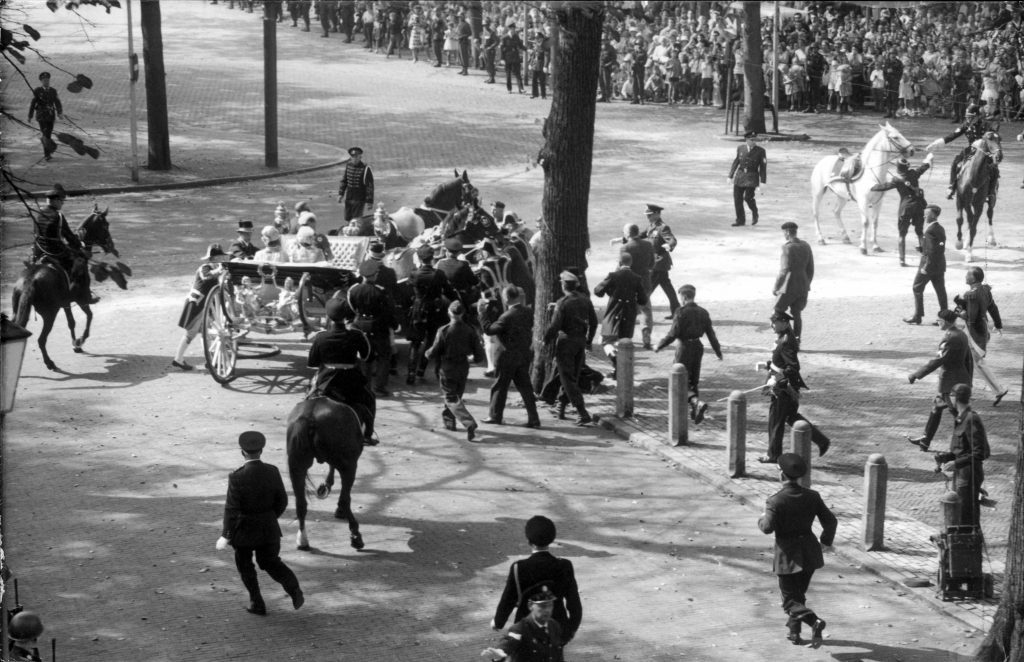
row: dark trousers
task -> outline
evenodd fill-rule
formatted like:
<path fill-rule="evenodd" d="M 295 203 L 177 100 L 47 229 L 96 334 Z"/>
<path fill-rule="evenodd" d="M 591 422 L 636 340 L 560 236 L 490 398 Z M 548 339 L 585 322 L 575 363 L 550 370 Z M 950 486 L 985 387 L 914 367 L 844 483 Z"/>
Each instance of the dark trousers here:
<path fill-rule="evenodd" d="M 768 456 L 773 459 L 777 458 L 783 453 L 783 443 L 786 425 L 792 425 L 799 421 L 804 421 L 811 425 L 811 441 L 820 448 L 829 439 L 819 429 L 799 413 L 799 401 L 788 388 L 773 388 L 769 410 L 768 425 L 769 439 Z"/>
<path fill-rule="evenodd" d="M 495 82 L 496 68 L 495 53 L 489 50 L 484 52 L 484 66 L 488 75 L 488 81 L 492 83 Z"/>
<path fill-rule="evenodd" d="M 464 367 L 443 369 L 439 374 L 439 381 L 441 390 L 444 397 L 444 407 L 442 411 L 442 418 L 447 429 L 455 430 L 455 421 L 458 420 L 465 428 L 476 427 L 475 419 L 466 407 L 463 398 L 468 379 L 469 367 L 468 362 Z"/>
<path fill-rule="evenodd" d="M 545 72 L 534 70 L 532 77 L 532 96 L 537 98 L 538 94 L 542 98 L 546 98 L 546 84 L 547 80 Z"/>
<path fill-rule="evenodd" d="M 559 395 L 560 402 L 572 404 L 581 416 L 586 413 L 585 404 L 578 383 L 580 372 L 584 364 L 586 343 L 584 339 L 566 336 L 560 336 L 555 343 L 555 365 L 561 384 Z"/>
<path fill-rule="evenodd" d="M 746 223 L 746 216 L 744 206 L 744 201 L 750 209 L 755 223 L 758 219 L 758 209 L 755 197 L 756 187 L 744 187 L 734 186 L 734 199 L 735 221 L 741 225 Z"/>
<path fill-rule="evenodd" d="M 808 77 L 807 94 L 808 104 L 807 108 L 811 110 L 815 110 L 820 101 L 821 91 L 821 77 Z"/>
<path fill-rule="evenodd" d="M 264 570 L 273 579 L 280 584 L 289 595 L 293 595 L 299 588 L 299 583 L 295 575 L 280 558 L 280 539 L 276 539 L 265 545 L 257 547 L 235 547 L 235 563 L 251 601 L 259 605 L 264 604 L 260 591 L 256 569 L 253 560 L 253 554 L 260 569 Z"/>
<path fill-rule="evenodd" d="M 942 393 L 935 396 L 933 400 L 933 406 L 925 426 L 924 433 L 924 445 L 930 444 L 938 430 L 943 414 L 945 410 L 955 411 L 955 409 L 949 393 Z"/>
<path fill-rule="evenodd" d="M 898 218 L 898 230 L 899 236 L 898 245 L 899 257 L 901 265 L 905 263 L 906 248 L 906 237 L 911 226 L 913 227 L 918 240 L 918 250 L 920 250 L 923 234 L 923 227 L 924 223 L 923 208 L 916 205 L 908 209 Z"/>
<path fill-rule="evenodd" d="M 435 56 L 436 62 L 436 66 L 440 66 L 442 64 L 443 48 L 443 40 L 433 40 L 432 44 L 433 48 L 433 52 Z"/>
<path fill-rule="evenodd" d="M 522 78 L 522 66 L 521 62 L 517 63 L 511 63 L 505 62 L 506 82 L 507 89 L 510 93 L 512 90 L 512 77 L 515 76 L 518 84 L 518 89 L 521 93 L 524 88 Z"/>
<path fill-rule="evenodd" d="M 778 296 L 774 306 L 775 312 L 785 312 L 788 310 L 793 318 L 792 326 L 794 334 L 797 338 L 801 338 L 802 326 L 802 312 L 806 307 L 808 298 L 807 293 L 797 294 L 782 293 Z"/>
<path fill-rule="evenodd" d="M 915 304 L 914 318 L 924 318 L 924 309 L 923 296 L 924 290 L 928 283 L 931 283 L 935 292 L 938 302 L 940 310 L 946 310 L 948 302 L 944 279 L 944 273 L 928 274 L 922 274 L 919 270 L 915 277 L 912 288 Z"/>
<path fill-rule="evenodd" d="M 670 279 L 670 274 L 668 270 L 653 270 L 651 276 L 652 291 L 660 287 L 668 299 L 671 313 L 674 314 L 680 305 L 678 299 L 676 291 Z"/>
<path fill-rule="evenodd" d="M 613 95 L 613 88 L 612 79 L 613 71 L 611 67 L 602 67 L 600 71 L 599 81 L 600 89 L 600 99 L 603 101 L 610 101 Z"/>
<path fill-rule="evenodd" d="M 52 139 L 52 133 L 55 121 L 55 116 L 37 116 L 37 120 L 41 134 L 40 140 L 44 151 L 44 156 L 49 157 L 56 149 L 57 145 Z"/>
<path fill-rule="evenodd" d="M 969 88 L 967 82 L 961 83 L 954 83 L 952 111 L 954 120 L 958 123 L 964 121 Z"/>
<path fill-rule="evenodd" d="M 643 72 L 633 69 L 631 72 L 632 103 L 644 104 L 644 88 L 645 84 Z"/>
<path fill-rule="evenodd" d="M 363 31 L 365 47 L 371 50 L 373 49 L 373 23 L 363 23 Z"/>
<path fill-rule="evenodd" d="M 471 63 L 471 45 L 469 39 L 460 39 L 459 43 L 460 63 L 462 67 L 462 72 L 468 73 L 468 68 Z"/>
<path fill-rule="evenodd" d="M 789 617 L 787 625 L 792 632 L 799 632 L 801 622 L 813 625 L 818 618 L 815 612 L 806 606 L 806 593 L 814 573 L 814 569 L 806 569 L 794 574 L 778 575 L 779 586 L 782 597 L 782 607 Z"/>
<path fill-rule="evenodd" d="M 703 343 L 698 339 L 681 341 L 676 351 L 675 358 L 675 362 L 683 364 L 687 371 L 689 393 L 688 397 L 694 398 L 699 396 L 699 385 L 701 368 L 704 351 Z"/>
<path fill-rule="evenodd" d="M 983 479 L 983 471 L 979 465 L 973 472 L 970 466 L 955 472 L 953 476 L 953 489 L 961 500 L 960 519 L 959 524 L 963 525 L 980 526 L 980 511 L 979 498 L 981 486 Z"/>
<path fill-rule="evenodd" d="M 538 422 L 539 418 L 536 405 L 536 399 L 530 379 L 529 368 L 532 361 L 532 356 L 525 360 L 519 358 L 503 355 L 498 358 L 496 369 L 496 379 L 490 390 L 489 417 L 498 421 L 502 420 L 508 392 L 510 384 L 514 384 L 522 399 L 527 412 L 529 422 Z"/>
<path fill-rule="evenodd" d="M 349 195 L 345 200 L 344 206 L 345 212 L 345 221 L 347 222 L 353 219 L 360 219 L 364 213 L 366 202 L 362 199 L 353 199 Z"/>
<path fill-rule="evenodd" d="M 886 87 L 886 114 L 889 115 L 894 116 L 899 107 L 898 94 L 898 89 L 894 88 L 890 88 Z"/>

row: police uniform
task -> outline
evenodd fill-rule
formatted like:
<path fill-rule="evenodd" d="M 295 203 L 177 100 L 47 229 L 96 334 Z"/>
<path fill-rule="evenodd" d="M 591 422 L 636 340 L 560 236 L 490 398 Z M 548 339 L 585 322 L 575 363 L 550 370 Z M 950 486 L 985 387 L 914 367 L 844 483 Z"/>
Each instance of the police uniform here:
<path fill-rule="evenodd" d="M 954 158 L 950 170 L 949 185 L 950 189 L 948 199 L 952 199 L 960 166 L 964 160 L 973 152 L 973 143 L 982 138 L 989 129 L 988 123 L 981 114 L 977 105 L 972 104 L 967 110 L 967 119 L 952 132 L 941 139 L 943 144 L 948 144 L 963 135 L 966 139 L 967 143 Z M 998 168 L 993 166 L 994 173 L 998 174 Z"/>
<path fill-rule="evenodd" d="M 744 201 L 752 212 L 752 224 L 756 225 L 759 219 L 759 213 L 755 198 L 755 191 L 758 185 L 766 183 L 766 177 L 767 159 L 765 150 L 759 145 L 748 146 L 744 144 L 739 146 L 728 177 L 733 180 L 733 194 L 735 214 L 734 226 L 742 226 L 746 224 L 746 217 L 744 207 Z M 756 133 L 748 132 L 744 138 L 751 138 L 756 137 Z"/>
<path fill-rule="evenodd" d="M 920 186 L 919 179 L 930 167 L 930 163 L 924 163 L 912 169 L 907 162 L 901 159 L 897 166 L 897 174 L 891 182 L 874 186 L 871 190 L 884 191 L 896 188 L 900 198 L 898 225 L 899 237 L 899 257 L 901 265 L 905 265 L 905 238 L 911 224 L 914 228 L 920 244 L 923 233 L 924 219 L 924 210 L 927 204 L 923 190 Z"/>
<path fill-rule="evenodd" d="M 457 299 L 457 294 L 445 275 L 433 267 L 433 250 L 428 244 L 417 249 L 417 255 L 425 263 L 410 274 L 408 281 L 412 287 L 414 299 L 410 312 L 410 321 L 406 336 L 411 344 L 407 380 L 407 384 L 414 385 L 416 376 L 423 377 L 427 361 L 422 345 L 423 341 L 432 342 L 439 327 L 443 325 L 446 318 L 445 302 Z"/>
<path fill-rule="evenodd" d="M 41 211 L 34 215 L 33 224 L 34 243 L 33 248 L 33 259 L 37 261 L 45 256 L 55 259 L 60 265 L 66 269 L 69 275 L 74 261 L 75 255 L 73 251 L 81 252 L 83 248 L 81 241 L 75 233 L 71 230 L 63 213 L 48 204 Z M 64 198 L 63 188 L 55 188 L 53 192 Z"/>
<path fill-rule="evenodd" d="M 535 621 L 531 616 L 514 624 L 502 638 L 497 647 L 508 655 L 508 662 L 563 662 L 563 647 L 561 627 L 558 622 L 552 619 L 542 626 Z"/>
<path fill-rule="evenodd" d="M 668 334 L 658 344 L 655 349 L 660 350 L 678 339 L 674 362 L 683 364 L 686 368 L 688 380 L 688 396 L 692 409 L 692 417 L 696 420 L 699 407 L 707 408 L 699 400 L 699 384 L 704 347 L 701 339 L 705 334 L 717 358 L 722 359 L 722 351 L 707 310 L 690 300 L 677 310 Z"/>
<path fill-rule="evenodd" d="M 933 407 L 926 424 L 923 436 L 910 441 L 927 450 L 939 427 L 944 410 L 953 408 L 950 394 L 956 384 L 972 385 L 974 365 L 967 335 L 959 328 L 953 326 L 946 330 L 940 343 L 936 357 L 931 360 L 911 375 L 913 381 L 921 379 L 936 370 L 940 371 L 936 395 L 933 401 Z M 956 317 L 952 311 L 945 310 L 940 312 L 940 318 L 947 321 L 955 321 Z"/>
<path fill-rule="evenodd" d="M 339 183 L 338 198 L 340 203 L 344 198 L 345 221 L 361 218 L 366 205 L 372 205 L 374 201 L 374 180 L 372 171 L 369 166 L 361 161 L 357 163 L 349 160 L 346 165 L 344 174 Z M 363 155 L 363 149 L 356 147 L 348 149 L 350 156 Z"/>
<path fill-rule="evenodd" d="M 28 120 L 32 121 L 34 115 L 39 125 L 41 134 L 40 138 L 43 148 L 45 160 L 50 160 L 52 154 L 56 149 L 57 145 L 52 139 L 52 133 L 56 117 L 62 114 L 62 107 L 56 88 L 39 86 L 33 90 L 33 96 L 30 106 Z M 39 80 L 49 80 L 51 75 L 47 72 L 39 74 Z"/>
<path fill-rule="evenodd" d="M 368 360 L 372 353 L 372 346 L 363 331 L 345 328 L 343 322 L 337 322 L 335 327 L 315 335 L 308 354 L 307 366 L 319 368 L 309 397 L 323 395 L 352 406 L 364 423 L 364 435 L 369 439 L 373 434 L 376 402 L 365 375 L 360 369 L 358 362 Z M 341 314 L 335 310 L 339 307 L 348 307 L 344 301 L 333 299 L 327 303 L 328 317 L 334 320 L 341 320 Z"/>
<path fill-rule="evenodd" d="M 984 477 L 983 462 L 990 457 L 990 448 L 984 426 L 980 417 L 974 410 L 969 407 L 962 412 L 957 414 L 949 452 L 936 454 L 936 460 L 943 463 L 954 462 L 952 488 L 960 498 L 961 509 L 959 523 L 963 525 L 980 526 L 980 517 L 979 498 Z"/>
<path fill-rule="evenodd" d="M 348 302 L 356 316 L 352 324 L 354 328 L 365 333 L 373 349 L 370 360 L 367 365 L 368 375 L 373 379 L 373 390 L 378 395 L 388 395 L 387 384 L 390 366 L 391 351 L 391 332 L 398 328 L 394 313 L 394 302 L 384 287 L 377 282 L 364 281 L 350 288 L 347 295 Z M 370 273 L 376 273 L 379 279 L 380 269 L 379 262 L 369 260 L 360 266 L 360 274 L 365 277 Z"/>
<path fill-rule="evenodd" d="M 527 427 L 539 427 L 540 423 L 536 405 L 536 398 L 531 384 L 529 370 L 533 360 L 532 342 L 533 310 L 522 304 L 522 296 L 511 299 L 509 308 L 493 321 L 489 318 L 482 322 L 484 334 L 497 338 L 501 342 L 497 345 L 495 359 L 496 379 L 490 390 L 488 422 L 499 424 L 503 422 L 503 416 L 510 384 L 514 384 L 521 397 L 528 416 Z"/>
<path fill-rule="evenodd" d="M 462 242 L 455 238 L 451 238 L 445 241 L 445 247 L 448 252 L 448 256 L 438 261 L 435 268 L 446 276 L 453 289 L 457 292 L 459 300 L 466 306 L 467 311 L 473 310 L 472 306 L 479 300 L 479 279 L 468 262 L 457 257 L 463 248 Z"/>
<path fill-rule="evenodd" d="M 578 382 L 585 358 L 586 346 L 592 343 L 598 324 L 596 313 L 590 298 L 579 290 L 571 290 L 559 299 L 555 306 L 553 315 L 543 337 L 544 343 L 554 343 L 554 362 L 560 382 L 560 391 L 558 397 L 560 404 L 560 411 L 564 411 L 566 403 L 571 403 L 578 413 L 577 424 L 583 425 L 593 421 L 587 411 Z M 580 283 L 576 275 L 563 271 L 560 277 L 563 282 Z"/>
<path fill-rule="evenodd" d="M 674 262 L 670 254 L 677 245 L 677 240 L 671 230 L 659 216 L 655 216 L 646 231 L 646 237 L 650 240 L 655 251 L 655 258 L 651 276 L 652 291 L 660 287 L 668 299 L 670 307 L 670 319 L 679 307 L 679 303 L 676 291 L 671 281 L 670 272 Z M 649 213 L 660 214 L 663 208 L 656 205 L 648 204 Z"/>

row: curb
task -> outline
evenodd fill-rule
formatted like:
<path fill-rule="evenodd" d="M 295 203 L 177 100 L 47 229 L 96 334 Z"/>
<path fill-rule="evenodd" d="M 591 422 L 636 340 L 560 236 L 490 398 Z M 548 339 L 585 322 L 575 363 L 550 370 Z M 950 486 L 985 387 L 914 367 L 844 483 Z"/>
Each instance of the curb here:
<path fill-rule="evenodd" d="M 689 465 L 683 451 L 667 445 L 649 433 L 637 430 L 626 421 L 610 413 L 596 415 L 599 426 L 611 431 L 631 444 L 657 454 L 670 461 L 676 471 L 707 484 L 726 496 L 744 505 L 757 509 L 761 509 L 761 503 L 738 491 L 733 479 Z M 861 568 L 884 580 L 904 595 L 912 598 L 934 611 L 955 619 L 981 632 L 988 632 L 992 619 L 951 608 L 954 603 L 941 602 L 919 590 L 912 589 L 903 583 L 903 579 L 895 569 L 870 557 L 867 553 L 853 547 L 844 546 L 833 548 L 836 555 L 857 564 Z M 896 510 L 889 514 L 899 514 Z M 931 592 L 931 587 L 924 589 Z"/>

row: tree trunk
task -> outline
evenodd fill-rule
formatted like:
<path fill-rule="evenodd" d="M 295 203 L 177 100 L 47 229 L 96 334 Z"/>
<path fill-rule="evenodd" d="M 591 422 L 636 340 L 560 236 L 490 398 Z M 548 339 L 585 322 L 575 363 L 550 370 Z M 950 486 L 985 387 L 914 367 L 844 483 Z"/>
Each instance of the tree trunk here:
<path fill-rule="evenodd" d="M 744 1 L 743 5 L 744 15 L 743 19 L 744 59 L 744 127 L 746 131 L 766 132 L 764 115 L 764 97 L 763 48 L 761 32 L 760 1 Z"/>
<path fill-rule="evenodd" d="M 468 4 L 468 13 L 469 21 L 472 31 L 472 37 L 475 41 L 481 37 L 482 28 L 483 10 L 481 0 L 471 0 Z"/>
<path fill-rule="evenodd" d="M 975 657 L 978 662 L 1024 662 L 1024 392 L 1022 392 L 1018 431 L 1018 445 L 1015 471 L 1014 496 L 1011 512 L 1003 590 L 998 608 L 995 614 L 992 625 Z"/>
<path fill-rule="evenodd" d="M 552 82 L 552 104 L 543 132 L 545 143 L 538 156 L 546 176 L 542 204 L 541 242 L 536 260 L 536 303 L 534 323 L 534 345 L 538 350 L 534 363 L 533 382 L 538 393 L 550 360 L 550 348 L 543 345 L 543 335 L 548 319 L 548 304 L 556 301 L 561 295 L 558 274 L 567 267 L 576 266 L 583 275 L 587 266 L 586 254 L 590 246 L 587 221 L 591 175 L 600 43 L 604 14 L 602 2 L 553 2 L 551 6 L 556 16 L 560 32 Z"/>
<path fill-rule="evenodd" d="M 142 0 L 140 16 L 143 41 L 143 48 L 147 104 L 148 154 L 147 168 L 151 170 L 171 170 L 171 163 L 169 141 L 169 127 L 164 63 L 163 54 L 161 13 L 159 0 Z"/>

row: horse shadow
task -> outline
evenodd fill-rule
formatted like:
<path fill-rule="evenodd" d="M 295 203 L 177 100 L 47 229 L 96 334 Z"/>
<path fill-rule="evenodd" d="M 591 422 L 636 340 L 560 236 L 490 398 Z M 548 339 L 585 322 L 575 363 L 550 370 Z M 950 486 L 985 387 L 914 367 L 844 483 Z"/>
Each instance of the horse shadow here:
<path fill-rule="evenodd" d="M 964 655 L 954 652 L 927 647 L 893 646 L 854 640 L 825 639 L 819 649 L 836 648 L 851 648 L 856 650 L 845 652 L 828 652 L 833 660 L 853 662 L 870 661 L 887 662 L 891 660 L 899 660 L 903 662 L 931 662 L 935 660 L 947 660 L 951 662 L 968 662 L 974 658 L 969 655 Z"/>

